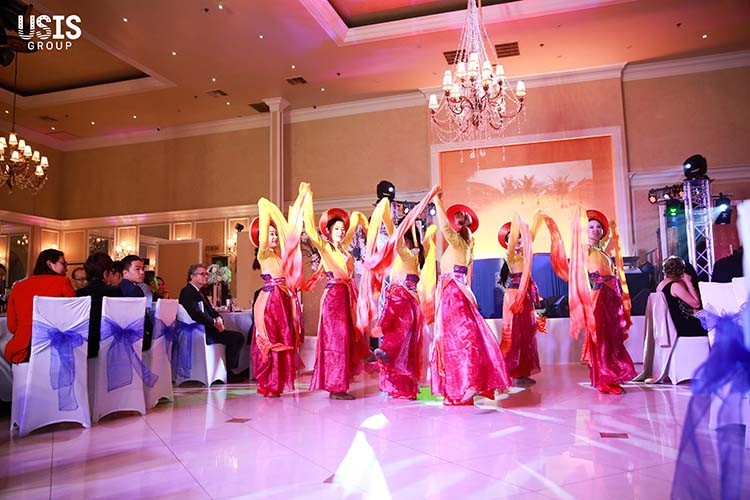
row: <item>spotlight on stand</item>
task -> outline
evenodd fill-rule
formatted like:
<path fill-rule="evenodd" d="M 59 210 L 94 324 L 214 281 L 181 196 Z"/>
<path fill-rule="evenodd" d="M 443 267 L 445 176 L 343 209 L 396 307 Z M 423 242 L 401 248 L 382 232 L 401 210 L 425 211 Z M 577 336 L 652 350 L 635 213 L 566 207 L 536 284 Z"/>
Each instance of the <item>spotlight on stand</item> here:
<path fill-rule="evenodd" d="M 378 201 L 386 197 L 392 201 L 395 199 L 396 193 L 395 185 L 389 181 L 385 180 L 381 180 L 377 185 L 376 192 Z"/>
<path fill-rule="evenodd" d="M 665 213 L 667 227 L 679 227 L 681 218 L 685 219 L 684 218 L 684 205 L 681 201 L 677 200 L 670 200 L 666 202 Z"/>
<path fill-rule="evenodd" d="M 652 190 L 649 190 L 648 199 L 651 204 L 653 204 L 657 203 L 658 199 L 656 192 L 654 189 L 650 189 Z"/>
<path fill-rule="evenodd" d="M 243 231 L 244 229 L 244 225 L 240 223 L 237 223 L 235 226 L 236 231 L 239 233 Z"/>
<path fill-rule="evenodd" d="M 430 203 L 428 206 L 428 212 L 430 216 L 434 217 L 437 215 L 437 211 L 436 207 L 434 203 Z"/>
<path fill-rule="evenodd" d="M 731 220 L 731 201 L 727 196 L 722 193 L 719 193 L 719 198 L 715 201 L 714 205 L 716 208 L 716 213 L 718 214 L 715 220 L 715 224 L 730 224 Z"/>
<path fill-rule="evenodd" d="M 686 159 L 683 164 L 684 177 L 689 180 L 706 178 L 707 170 L 707 162 L 706 158 L 699 154 L 696 154 Z"/>

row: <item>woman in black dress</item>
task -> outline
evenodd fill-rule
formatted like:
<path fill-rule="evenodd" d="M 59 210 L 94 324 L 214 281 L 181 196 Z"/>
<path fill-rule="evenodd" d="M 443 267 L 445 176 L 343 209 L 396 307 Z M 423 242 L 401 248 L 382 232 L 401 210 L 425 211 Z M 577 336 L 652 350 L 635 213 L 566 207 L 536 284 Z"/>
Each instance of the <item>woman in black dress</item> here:
<path fill-rule="evenodd" d="M 670 256 L 665 261 L 663 265 L 665 277 L 657 287 L 657 292 L 663 292 L 665 296 L 672 320 L 679 337 L 687 337 L 706 336 L 707 333 L 694 313 L 702 308 L 700 295 L 698 290 L 697 275 L 690 264 L 686 264 L 680 257 Z"/>

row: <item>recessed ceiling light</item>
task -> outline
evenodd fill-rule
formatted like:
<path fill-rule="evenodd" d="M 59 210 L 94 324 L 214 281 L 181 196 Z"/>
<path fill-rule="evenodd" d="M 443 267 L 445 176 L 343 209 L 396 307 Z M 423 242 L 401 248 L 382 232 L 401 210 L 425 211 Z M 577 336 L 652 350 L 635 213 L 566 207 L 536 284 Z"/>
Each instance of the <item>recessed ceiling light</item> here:
<path fill-rule="evenodd" d="M 125 16 L 123 19 L 122 17 L 123 22 L 126 22 L 127 24 L 128 20 Z"/>
<path fill-rule="evenodd" d="M 218 7 L 219 10 L 223 10 L 223 8 L 224 8 L 222 3 L 221 0 L 219 0 Z"/>
<path fill-rule="evenodd" d="M 292 64 L 294 65 L 291 65 L 291 69 L 296 69 L 296 65 Z"/>
<path fill-rule="evenodd" d="M 707 34 L 703 34 L 702 37 L 703 39 L 707 39 L 708 37 L 708 35 Z"/>
<path fill-rule="evenodd" d="M 137 115 L 133 115 L 132 117 L 133 119 L 137 119 Z"/>
<path fill-rule="evenodd" d="M 91 121 L 91 123 L 90 121 L 91 125 L 95 125 L 95 121 Z"/>
<path fill-rule="evenodd" d="M 323 87 L 320 88 L 321 92 L 324 92 L 325 90 L 325 88 Z"/>
<path fill-rule="evenodd" d="M 212 77 L 211 80 L 212 82 L 216 82 L 216 78 L 214 77 Z"/>
<path fill-rule="evenodd" d="M 226 103 L 227 107 L 228 106 L 231 104 L 228 100 Z"/>
<path fill-rule="evenodd" d="M 177 55 L 176 51 L 173 51 L 172 50 L 171 55 L 175 56 Z"/>
<path fill-rule="evenodd" d="M 264 39 L 264 35 L 261 34 L 257 37 L 260 39 Z"/>
<path fill-rule="evenodd" d="M 51 126 L 51 130 L 54 131 L 57 129 L 53 126 Z"/>
<path fill-rule="evenodd" d="M 6 113 L 4 114 L 9 114 L 9 110 L 6 109 L 4 112 Z"/>

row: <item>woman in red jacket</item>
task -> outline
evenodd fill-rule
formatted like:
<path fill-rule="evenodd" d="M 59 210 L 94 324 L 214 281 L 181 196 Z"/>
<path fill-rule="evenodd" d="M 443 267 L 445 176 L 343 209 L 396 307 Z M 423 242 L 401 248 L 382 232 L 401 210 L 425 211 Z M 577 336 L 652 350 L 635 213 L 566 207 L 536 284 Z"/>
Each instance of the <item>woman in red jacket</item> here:
<path fill-rule="evenodd" d="M 13 336 L 6 346 L 4 354 L 8 361 L 14 363 L 22 363 L 29 361 L 30 353 L 32 324 L 33 298 L 37 296 L 58 297 L 76 297 L 75 292 L 70 281 L 66 276 L 67 263 L 62 252 L 55 249 L 46 249 L 39 254 L 32 276 L 16 283 L 13 287 L 8 301 L 7 320 L 8 330 Z"/>

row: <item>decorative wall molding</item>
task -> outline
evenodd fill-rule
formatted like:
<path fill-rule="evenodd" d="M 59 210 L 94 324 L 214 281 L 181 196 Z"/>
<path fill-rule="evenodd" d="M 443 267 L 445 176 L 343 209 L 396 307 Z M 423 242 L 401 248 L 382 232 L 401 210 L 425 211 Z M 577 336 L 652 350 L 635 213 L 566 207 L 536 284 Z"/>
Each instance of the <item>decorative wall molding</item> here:
<path fill-rule="evenodd" d="M 465 9 L 415 18 L 400 20 L 353 28 L 349 28 L 330 4 L 328 0 L 299 0 L 317 22 L 337 45 L 342 46 L 399 38 L 414 35 L 461 28 L 465 18 Z M 577 11 L 631 2 L 635 0 L 602 0 L 595 2 L 588 0 L 527 0 L 523 1 L 482 7 L 483 22 L 487 25 L 560 13 Z"/>
<path fill-rule="evenodd" d="M 678 59 L 649 63 L 631 63 L 626 66 L 623 72 L 623 82 L 683 75 L 727 69 L 750 66 L 750 51 L 747 50 L 713 55 Z"/>
<path fill-rule="evenodd" d="M 343 116 L 376 112 L 409 107 L 426 106 L 426 101 L 420 92 L 410 92 L 408 93 L 378 98 L 374 98 L 329 105 L 319 106 L 315 108 L 308 108 L 292 110 L 287 114 L 286 123 L 297 123 L 339 117 Z"/>
<path fill-rule="evenodd" d="M 647 189 L 666 186 L 681 183 L 684 179 L 682 166 L 669 165 L 669 166 L 656 167 L 654 171 L 642 172 L 632 172 L 629 174 L 630 184 L 633 189 Z M 750 180 L 750 165 L 731 165 L 727 166 L 711 166 L 708 171 L 708 175 L 712 180 L 729 181 L 739 180 L 746 181 Z"/>

